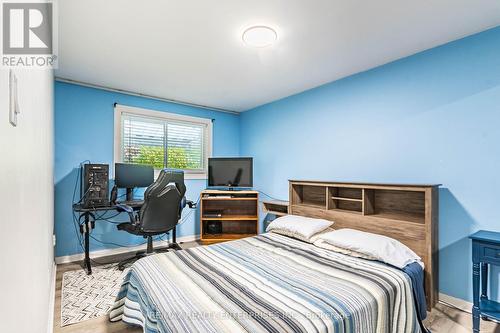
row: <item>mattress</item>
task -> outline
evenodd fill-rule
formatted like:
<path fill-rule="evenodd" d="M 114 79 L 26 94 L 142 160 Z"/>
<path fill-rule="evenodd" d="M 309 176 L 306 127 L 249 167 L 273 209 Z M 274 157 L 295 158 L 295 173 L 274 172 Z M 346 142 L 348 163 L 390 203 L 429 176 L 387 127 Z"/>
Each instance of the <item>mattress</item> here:
<path fill-rule="evenodd" d="M 127 323 L 143 327 L 144 332 L 361 332 L 421 332 L 413 299 L 411 280 L 407 274 L 400 270 L 382 263 L 349 256 L 328 250 L 282 235 L 269 233 L 230 242 L 155 255 L 137 261 L 126 275 L 110 315 L 110 321 L 122 320 Z"/>

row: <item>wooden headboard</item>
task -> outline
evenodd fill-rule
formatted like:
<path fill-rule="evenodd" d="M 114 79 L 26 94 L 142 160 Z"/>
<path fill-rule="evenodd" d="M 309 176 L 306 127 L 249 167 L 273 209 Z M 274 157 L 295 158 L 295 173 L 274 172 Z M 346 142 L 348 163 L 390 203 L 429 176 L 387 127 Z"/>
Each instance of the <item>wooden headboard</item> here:
<path fill-rule="evenodd" d="M 410 248 L 421 257 L 425 265 L 425 289 L 428 309 L 433 308 L 438 299 L 438 190 L 439 184 L 380 184 L 289 180 L 289 214 L 326 219 L 334 221 L 334 228 L 349 228 L 384 235 L 398 240 Z"/>

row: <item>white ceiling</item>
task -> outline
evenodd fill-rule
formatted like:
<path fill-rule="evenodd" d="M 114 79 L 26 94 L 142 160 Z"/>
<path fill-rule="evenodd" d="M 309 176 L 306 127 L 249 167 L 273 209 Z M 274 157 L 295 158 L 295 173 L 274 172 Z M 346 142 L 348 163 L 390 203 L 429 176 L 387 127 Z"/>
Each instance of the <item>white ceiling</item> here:
<path fill-rule="evenodd" d="M 59 69 L 55 72 L 58 77 L 175 100 L 229 110 L 243 111 L 394 60 L 478 32 L 500 25 L 500 0 L 420 0 L 416 1 L 384 0 L 373 1 L 361 0 L 189 0 L 62 0 L 58 2 L 59 18 Z M 252 49 L 242 44 L 241 33 L 246 27 L 263 24 L 275 28 L 278 33 L 278 42 L 270 48 Z"/>

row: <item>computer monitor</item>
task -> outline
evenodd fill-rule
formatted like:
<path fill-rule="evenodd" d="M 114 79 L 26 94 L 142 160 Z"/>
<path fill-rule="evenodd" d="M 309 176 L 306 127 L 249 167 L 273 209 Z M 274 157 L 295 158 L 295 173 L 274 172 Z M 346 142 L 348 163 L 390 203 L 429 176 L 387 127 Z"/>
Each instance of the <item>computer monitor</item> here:
<path fill-rule="evenodd" d="M 132 189 L 139 187 L 147 187 L 154 182 L 154 171 L 153 167 L 149 166 L 133 164 L 119 163 L 115 163 L 115 185 L 119 188 L 127 188 L 127 201 L 132 200 Z"/>

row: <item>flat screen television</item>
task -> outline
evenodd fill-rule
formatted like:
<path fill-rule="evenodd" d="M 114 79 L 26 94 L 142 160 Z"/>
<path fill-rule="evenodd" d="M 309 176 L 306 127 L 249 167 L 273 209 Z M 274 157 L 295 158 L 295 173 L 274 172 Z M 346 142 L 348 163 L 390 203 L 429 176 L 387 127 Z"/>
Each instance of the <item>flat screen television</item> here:
<path fill-rule="evenodd" d="M 232 158 L 209 158 L 208 163 L 208 187 L 226 187 L 233 188 L 231 187 L 249 188 L 253 187 L 253 159 L 249 157 L 236 157 Z"/>

